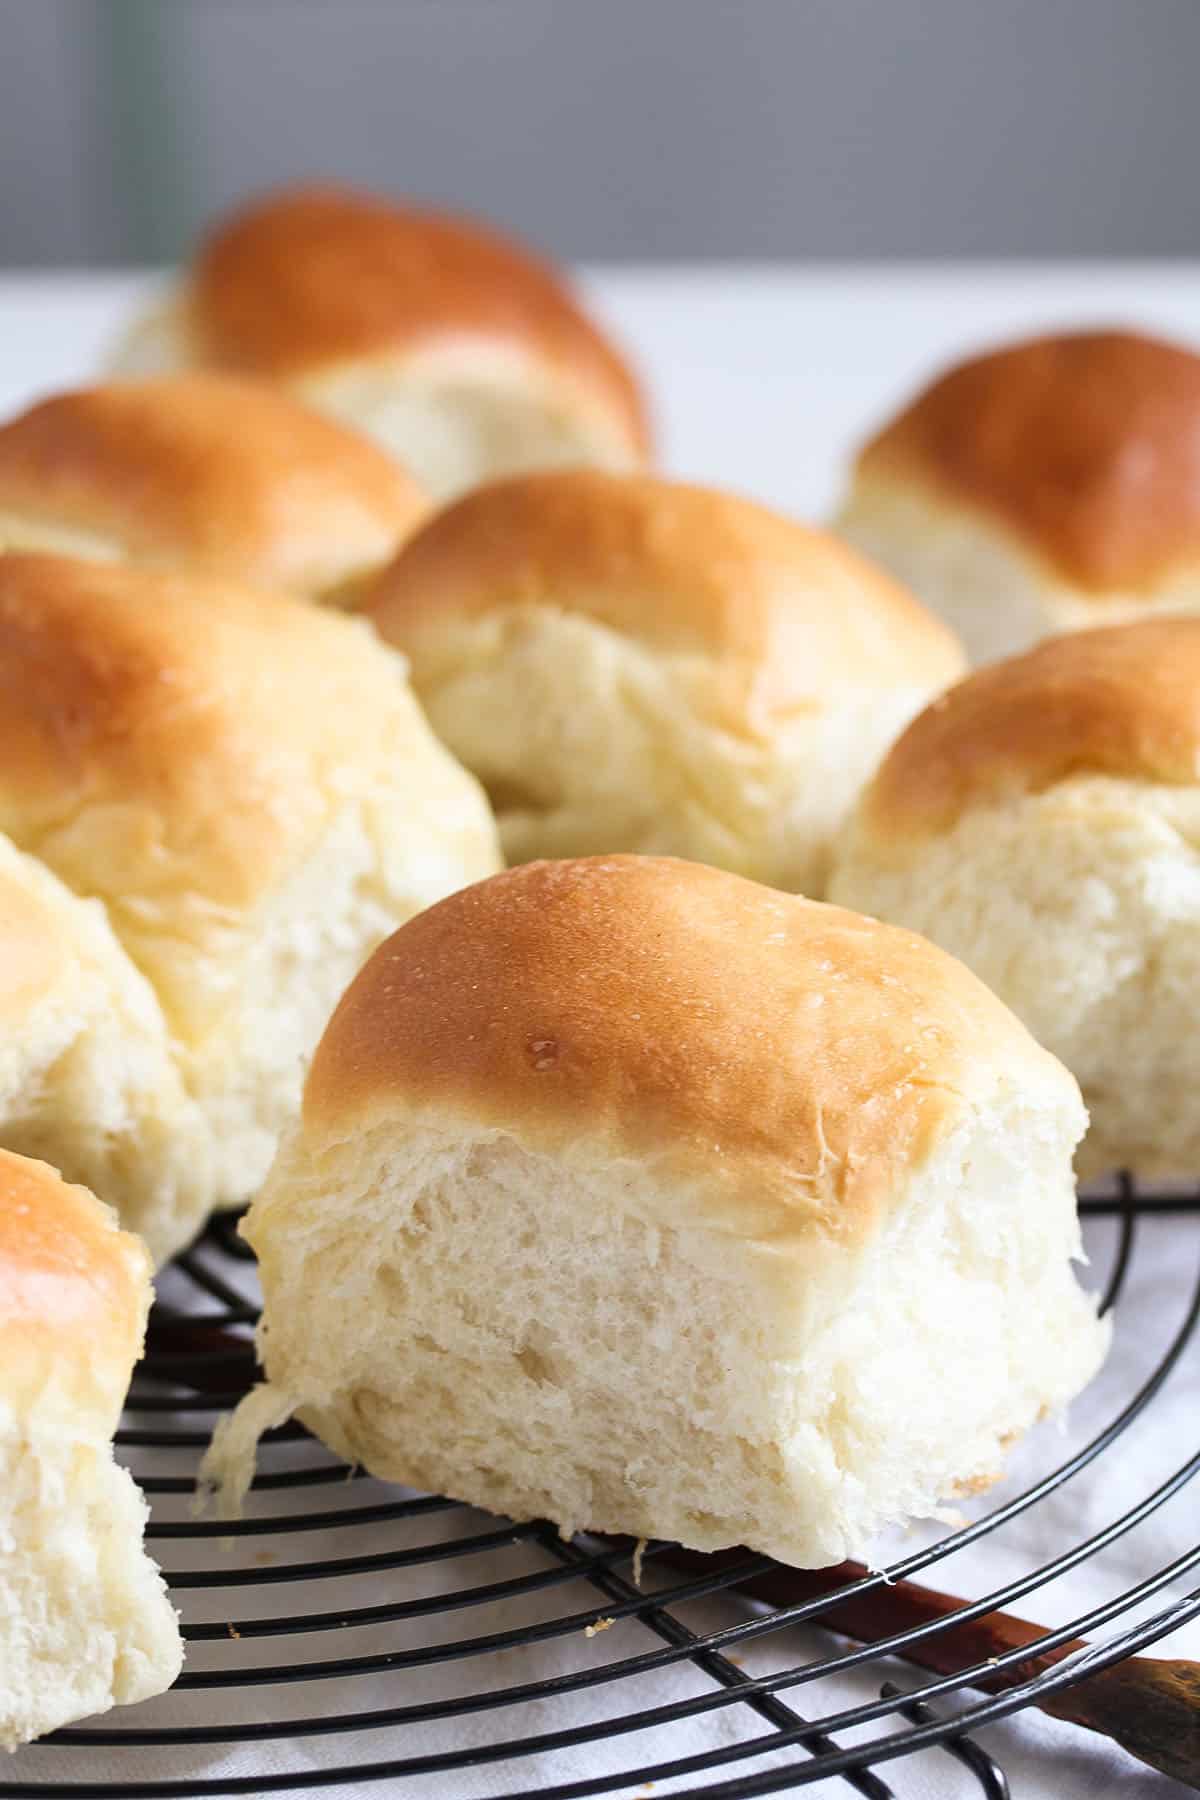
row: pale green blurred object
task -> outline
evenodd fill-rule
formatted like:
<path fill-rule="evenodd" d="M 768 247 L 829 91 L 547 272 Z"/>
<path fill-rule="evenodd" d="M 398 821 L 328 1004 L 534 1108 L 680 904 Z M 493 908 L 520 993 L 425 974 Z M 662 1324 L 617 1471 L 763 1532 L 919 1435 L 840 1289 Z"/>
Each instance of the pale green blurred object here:
<path fill-rule="evenodd" d="M 124 260 L 141 266 L 177 261 L 188 245 L 186 220 L 193 215 L 197 199 L 188 158 L 175 126 L 180 113 L 172 83 L 178 64 L 172 53 L 173 34 L 171 20 L 176 4 L 187 5 L 192 0 L 110 0 L 98 9 L 97 51 L 107 64 L 96 72 L 109 83 L 112 103 L 112 163 L 121 202 Z"/>

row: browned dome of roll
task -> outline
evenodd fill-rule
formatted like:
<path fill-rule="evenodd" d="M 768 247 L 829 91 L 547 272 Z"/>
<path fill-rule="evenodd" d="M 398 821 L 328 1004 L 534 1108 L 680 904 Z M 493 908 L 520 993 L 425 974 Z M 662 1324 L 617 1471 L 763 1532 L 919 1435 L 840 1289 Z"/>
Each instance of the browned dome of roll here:
<path fill-rule="evenodd" d="M 0 830 L 47 861 L 54 845 L 57 872 L 85 892 L 104 895 L 133 929 L 154 932 L 185 961 L 206 932 L 215 934 L 267 894 L 337 807 L 348 803 L 359 764 L 373 782 L 387 745 L 397 767 L 427 739 L 396 663 L 359 622 L 288 596 L 184 575 L 42 554 L 10 552 L 0 556 Z M 409 745 L 389 725 L 394 709 L 422 735 Z M 170 933 L 163 922 L 174 906 L 184 905 L 187 922 Z M 435 749 L 420 778 L 431 781 L 445 761 Z"/>
<path fill-rule="evenodd" d="M 0 428 L 0 540 L 47 548 L 94 549 L 125 560 L 325 598 L 376 571 L 428 510 L 430 502 L 414 480 L 376 444 L 275 388 L 217 373 L 192 373 L 99 385 L 50 396 Z"/>
<path fill-rule="evenodd" d="M 726 1188 L 748 1234 L 786 1232 L 822 1220 L 852 1234 L 901 1192 L 908 1170 L 924 1161 L 976 1087 L 985 1088 L 998 1066 L 1028 1065 L 1031 1075 L 1058 1083 L 1063 1073 L 1000 1002 L 961 965 L 915 934 L 692 862 L 658 857 L 611 856 L 529 864 L 468 887 L 413 918 L 374 953 L 337 1008 L 314 1057 L 303 1106 L 307 1131 L 346 1136 L 397 1109 L 422 1117 L 447 1108 L 541 1149 L 560 1150 L 583 1134 L 603 1137 L 615 1155 L 660 1155 L 698 1167 L 700 1182 Z"/>
<path fill-rule="evenodd" d="M 286 380 L 325 366 L 390 352 L 402 356 L 440 341 L 479 337 L 512 343 L 559 367 L 622 421 L 632 446 L 645 453 L 650 435 L 640 390 L 629 367 L 551 268 L 523 248 L 477 223 L 332 187 L 316 186 L 287 190 L 250 204 L 217 230 L 202 247 L 191 272 L 190 325 L 208 359 L 229 368 Z"/>
<path fill-rule="evenodd" d="M 912 722 L 885 759 L 864 800 L 863 819 L 874 837 L 920 836 L 947 829 L 970 805 L 1045 789 L 1073 775 L 1100 774 L 1174 784 L 1200 781 L 1200 617 L 1172 616 L 1073 633 L 1046 640 L 1027 653 L 981 669 L 946 692 Z"/>
<path fill-rule="evenodd" d="M 928 387 L 862 451 L 858 466 L 862 475 L 924 480 L 948 497 L 990 513 L 1046 559 L 1068 581 L 1084 591 L 1153 591 L 1177 564 L 1200 562 L 1200 357 L 1184 347 L 1127 329 L 1047 335 L 962 362 Z"/>
<path fill-rule="evenodd" d="M 541 605 L 588 618 L 654 650 L 698 654 L 726 671 L 728 687 L 811 707 L 814 690 L 846 682 L 866 686 L 948 682 L 962 669 L 961 648 L 951 632 L 888 574 L 835 537 L 734 494 L 654 476 L 578 468 L 532 472 L 487 482 L 435 514 L 408 540 L 367 598 L 366 607 L 383 637 L 409 654 L 419 688 L 425 657 L 448 626 L 495 611 Z"/>

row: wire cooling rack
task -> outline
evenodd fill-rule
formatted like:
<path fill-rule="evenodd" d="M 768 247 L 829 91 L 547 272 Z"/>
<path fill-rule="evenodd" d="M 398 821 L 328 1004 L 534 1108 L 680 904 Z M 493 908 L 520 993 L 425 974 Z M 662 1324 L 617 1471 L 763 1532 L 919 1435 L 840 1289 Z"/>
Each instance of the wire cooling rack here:
<path fill-rule="evenodd" d="M 957 1621 L 935 1621 L 861 1648 L 810 1624 L 835 1598 L 775 1607 L 743 1600 L 738 1589 L 772 1565 L 741 1553 L 678 1574 L 668 1545 L 646 1545 L 639 1587 L 629 1543 L 583 1538 L 564 1543 L 550 1526 L 499 1522 L 442 1499 L 385 1487 L 336 1462 L 293 1424 L 269 1435 L 247 1517 L 232 1527 L 190 1512 L 195 1468 L 216 1413 L 231 1406 L 253 1380 L 253 1263 L 230 1218 L 223 1218 L 175 1266 L 158 1302 L 118 1443 L 153 1504 L 148 1536 L 183 1614 L 189 1661 L 171 1697 L 171 1722 L 154 1723 L 155 1701 L 55 1735 L 0 1767 L 0 1794 L 162 1800 L 342 1787 L 401 1795 L 560 1800 L 637 1792 L 745 1800 L 833 1778 L 876 1800 L 905 1794 L 905 1759 L 922 1753 L 958 1759 L 963 1793 L 1007 1796 L 1002 1750 L 985 1753 L 976 1732 L 1139 1650 L 1200 1611 L 1200 1547 L 1188 1545 L 1132 1587 L 988 1667 L 928 1679 L 894 1656 Z M 1150 1407 L 1189 1349 L 1200 1313 L 1200 1283 L 1165 1327 L 1163 1352 L 1091 1438 L 1016 1495 L 893 1563 L 887 1575 L 925 1577 L 934 1566 L 1046 1504 L 1068 1482 L 1096 1480 L 1126 1431 Z M 1062 1573 L 1105 1554 L 1177 1494 L 1200 1466 L 1198 1450 L 1107 1523 L 975 1600 L 956 1616 L 960 1623 L 1036 1595 Z M 1195 1257 L 1200 1197 L 1138 1195 L 1126 1181 L 1112 1199 L 1083 1202 L 1086 1213 L 1108 1215 L 1104 1307 L 1116 1303 L 1135 1268 L 1143 1214 L 1178 1216 L 1181 1247 Z M 1029 1658 L 1086 1635 L 1092 1651 L 1021 1680 Z M 857 1703 L 821 1704 L 832 1681 L 853 1672 L 874 1678 Z M 672 1729 L 711 1726 L 708 1748 L 669 1755 Z M 973 1691 L 971 1679 L 1014 1670 L 1018 1684 L 1003 1693 Z M 302 1707 L 280 1703 L 293 1684 L 305 1684 Z M 256 1759 L 249 1773 L 229 1772 L 238 1753 Z M 326 1596 L 322 1610 L 304 1610 L 314 1592 Z"/>

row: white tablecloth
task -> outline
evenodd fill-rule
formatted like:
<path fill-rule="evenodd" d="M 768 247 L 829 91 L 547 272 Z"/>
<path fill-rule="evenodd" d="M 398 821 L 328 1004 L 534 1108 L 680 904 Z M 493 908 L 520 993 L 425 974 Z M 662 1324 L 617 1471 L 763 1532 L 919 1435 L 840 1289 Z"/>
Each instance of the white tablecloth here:
<path fill-rule="evenodd" d="M 1200 340 L 1200 266 L 1158 268 L 809 271 L 592 271 L 592 291 L 652 374 L 665 461 L 674 472 L 729 485 L 814 516 L 831 503 L 847 446 L 941 357 L 997 335 L 1075 319 L 1136 320 Z M 558 1699 L 392 1730 L 191 1752 L 89 1752 L 86 1772 L 98 1779 L 262 1778 L 269 1773 L 459 1750 L 643 1710 L 712 1690 L 707 1677 L 682 1664 L 649 1676 L 592 1687 Z M 1075 1545 L 1146 1495 L 1196 1447 L 1200 1350 L 1190 1351 L 1148 1413 L 1089 1470 L 1000 1532 L 929 1571 L 932 1584 L 974 1596 Z M 647 1628 L 626 1620 L 603 1632 L 370 1678 L 167 1696 L 119 1719 L 123 1725 L 282 1720 L 414 1703 L 440 1695 L 530 1681 L 658 1648 Z M 1200 1215 L 1156 1219 L 1141 1226 L 1109 1366 L 1076 1407 L 1065 1435 L 1044 1426 L 1014 1460 L 1013 1484 L 1028 1482 L 1101 1427 L 1125 1405 L 1181 1320 L 1200 1259 Z M 0 280 L 0 409 L 90 371 L 138 283 L 127 277 Z M 551 1752 L 538 1764 L 498 1760 L 459 1772 L 336 1792 L 410 1794 L 424 1800 L 480 1800 L 743 1744 L 770 1728 L 739 1704 L 674 1724 Z M 1015 1797 L 1053 1795 L 1059 1800 L 1167 1800 L 1184 1789 L 1146 1772 L 1098 1739 L 1033 1713 L 987 1729 L 978 1737 L 1007 1770 Z M 512 1601 L 347 1632 L 195 1645 L 192 1669 L 362 1654 L 502 1630 L 574 1609 L 602 1616 L 604 1603 L 581 1583 Z M 549 1566 L 536 1546 L 510 1544 L 483 1554 L 368 1576 L 240 1590 L 239 1617 L 345 1609 L 445 1593 Z M 1187 1549 L 1200 1535 L 1199 1489 L 1191 1487 L 1110 1548 L 1012 1608 L 1051 1626 L 1110 1598 Z M 250 1566 L 395 1548 L 395 1526 L 250 1540 Z M 941 1750 L 880 1770 L 897 1794 L 910 1800 L 959 1800 L 980 1790 Z M 814 1633 L 767 1635 L 734 1651 L 751 1675 L 793 1666 L 831 1641 Z M 876 1697 L 880 1669 L 784 1694 L 810 1716 Z M 79 1779 L 79 1755 L 41 1746 L 19 1754 L 0 1779 Z M 752 1757 L 652 1789 L 659 1796 L 771 1768 L 779 1758 Z M 415 1543 L 490 1528 L 486 1519 L 431 1515 L 408 1527 Z M 747 1612 L 725 1598 L 682 1609 L 698 1632 L 738 1622 Z M 172 1568 L 221 1567 L 218 1543 L 160 1545 Z M 186 1594 L 188 1620 L 225 1620 L 229 1597 L 200 1590 Z M 266 1511 L 326 1504 L 327 1488 L 259 1498 Z M 1114 1229 L 1105 1221 L 1089 1230 L 1098 1272 L 1106 1270 Z M 132 1455 L 135 1467 L 180 1473 L 186 1462 L 143 1451 Z M 1200 1657 L 1200 1628 L 1177 1633 L 1172 1652 Z M 975 1517 L 1014 1490 L 1008 1486 L 966 1509 Z M 365 1481 L 354 1489 L 354 1505 L 386 1494 Z M 914 1686 L 921 1677 L 897 1663 L 896 1682 Z"/>

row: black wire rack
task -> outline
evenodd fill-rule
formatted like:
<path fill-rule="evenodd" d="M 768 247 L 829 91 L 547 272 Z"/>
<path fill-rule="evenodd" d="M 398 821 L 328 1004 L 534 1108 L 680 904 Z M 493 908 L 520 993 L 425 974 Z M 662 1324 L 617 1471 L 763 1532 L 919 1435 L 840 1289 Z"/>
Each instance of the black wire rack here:
<path fill-rule="evenodd" d="M 693 1562 L 682 1576 L 668 1546 L 621 1543 L 584 1537 L 566 1543 L 549 1525 L 502 1523 L 440 1498 L 387 1487 L 336 1462 L 294 1424 L 268 1435 L 247 1516 L 232 1527 L 191 1510 L 196 1465 L 213 1423 L 253 1382 L 254 1266 L 232 1219 L 220 1218 L 173 1268 L 160 1294 L 118 1442 L 152 1504 L 148 1537 L 182 1613 L 189 1660 L 171 1696 L 54 1734 L 0 1767 L 0 1795 L 155 1800 L 345 1787 L 400 1795 L 559 1800 L 643 1793 L 744 1800 L 825 1781 L 880 1800 L 905 1794 L 905 1758 L 953 1755 L 964 1795 L 1007 1796 L 1004 1732 L 983 1730 L 1143 1648 L 1200 1613 L 1200 1545 L 1190 1541 L 1135 1582 L 1007 1657 L 929 1678 L 898 1658 L 938 1632 L 1042 1593 L 1054 1580 L 1107 1555 L 1174 1498 L 1200 1469 L 1199 1447 L 1103 1523 L 954 1613 L 862 1647 L 814 1623 L 839 1598 L 930 1571 L 1047 1503 L 1069 1483 L 1092 1487 L 1169 1380 L 1186 1380 L 1200 1308 L 1200 1274 L 1116 1412 L 1075 1449 L 970 1523 L 962 1523 L 833 1594 L 788 1607 L 746 1601 L 742 1589 L 772 1565 L 749 1554 Z M 1110 1198 L 1086 1201 L 1107 1309 L 1128 1290 L 1142 1233 L 1176 1221 L 1181 1259 L 1200 1264 L 1200 1195 L 1141 1195 L 1125 1180 Z M 1081 1637 L 1090 1648 L 1025 1677 L 1028 1660 Z M 287 1605 L 297 1583 L 328 1598 L 322 1611 Z M 673 1731 L 689 1730 L 688 1754 L 674 1754 Z M 303 1683 L 301 1707 L 281 1697 Z"/>

